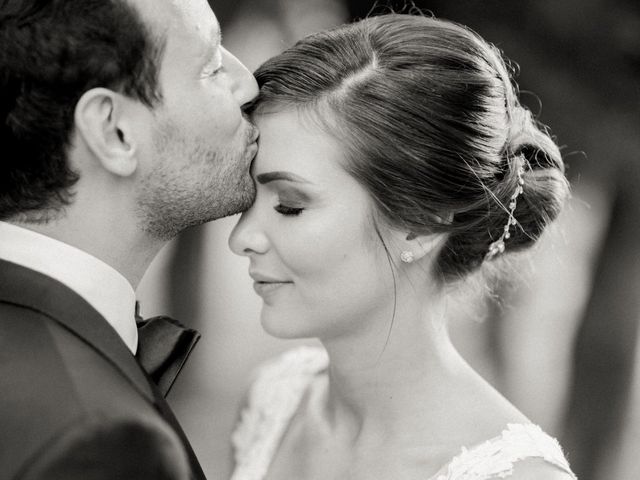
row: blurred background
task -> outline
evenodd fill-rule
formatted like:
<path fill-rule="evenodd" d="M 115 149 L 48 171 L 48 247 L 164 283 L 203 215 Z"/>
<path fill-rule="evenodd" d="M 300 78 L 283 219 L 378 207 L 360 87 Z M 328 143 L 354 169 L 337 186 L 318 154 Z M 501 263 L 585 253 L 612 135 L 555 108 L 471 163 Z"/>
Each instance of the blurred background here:
<path fill-rule="evenodd" d="M 514 274 L 497 286 L 500 302 L 469 301 L 451 323 L 452 337 L 466 358 L 528 417 L 560 440 L 576 473 L 583 480 L 637 480 L 640 476 L 640 386 L 638 342 L 640 311 L 640 8 L 638 0 L 416 0 L 414 5 L 429 14 L 467 24 L 497 46 L 521 68 L 518 79 L 523 100 L 556 135 L 566 160 L 574 195 L 561 218 L 529 256 L 518 259 Z M 238 218 L 228 218 L 186 232 L 162 252 L 148 272 L 138 292 L 145 316 L 167 313 L 200 330 L 204 336 L 168 399 L 186 430 L 210 480 L 228 479 L 231 470 L 229 437 L 252 370 L 264 360 L 301 342 L 276 340 L 262 332 L 259 322 L 260 299 L 252 291 L 246 259 L 233 256 L 226 245 L 229 233 Z M 252 70 L 304 35 L 374 13 L 409 10 L 404 1 L 317 0 L 215 0 L 210 2 L 222 25 L 225 46 Z"/>

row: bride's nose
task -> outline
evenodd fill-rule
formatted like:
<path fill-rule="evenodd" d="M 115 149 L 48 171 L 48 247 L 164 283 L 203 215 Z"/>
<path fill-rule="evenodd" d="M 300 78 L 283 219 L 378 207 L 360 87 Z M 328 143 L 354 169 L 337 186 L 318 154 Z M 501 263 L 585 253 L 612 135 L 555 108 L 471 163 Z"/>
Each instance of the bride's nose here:
<path fill-rule="evenodd" d="M 268 250 L 269 246 L 268 238 L 266 234 L 255 217 L 255 210 L 253 207 L 242 214 L 238 222 L 231 232 L 229 239 L 229 245 L 232 252 L 238 255 L 247 256 L 264 253 Z"/>

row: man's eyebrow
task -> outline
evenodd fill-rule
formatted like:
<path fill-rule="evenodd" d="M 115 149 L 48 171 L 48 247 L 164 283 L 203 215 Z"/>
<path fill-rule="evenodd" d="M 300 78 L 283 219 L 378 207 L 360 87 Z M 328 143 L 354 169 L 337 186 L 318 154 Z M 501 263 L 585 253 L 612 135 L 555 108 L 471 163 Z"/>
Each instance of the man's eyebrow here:
<path fill-rule="evenodd" d="M 221 28 L 219 22 L 216 21 L 215 28 L 212 35 L 213 41 L 213 46 L 216 47 L 220 46 L 222 43 L 222 33 Z"/>
<path fill-rule="evenodd" d="M 208 65 L 215 60 L 218 61 L 218 53 L 221 46 L 222 40 L 222 33 L 219 24 L 216 24 L 218 28 L 212 28 L 210 34 L 210 41 L 206 44 L 206 49 L 203 54 L 203 65 Z"/>
<path fill-rule="evenodd" d="M 263 185 L 274 181 L 282 180 L 301 183 L 311 183 L 299 176 L 290 172 L 282 171 L 274 171 L 260 174 L 255 177 L 258 183 L 263 184 Z"/>

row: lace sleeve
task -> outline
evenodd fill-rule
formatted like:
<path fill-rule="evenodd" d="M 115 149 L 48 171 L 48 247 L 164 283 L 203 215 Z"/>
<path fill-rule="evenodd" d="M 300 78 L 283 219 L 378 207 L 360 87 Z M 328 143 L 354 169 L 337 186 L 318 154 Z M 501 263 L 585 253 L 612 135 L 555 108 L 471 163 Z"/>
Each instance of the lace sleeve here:
<path fill-rule="evenodd" d="M 540 458 L 569 474 L 571 478 L 576 479 L 567 461 L 557 440 L 544 433 L 537 425 L 529 424 L 509 424 L 499 437 L 488 441 L 472 449 L 463 448 L 462 453 L 455 457 L 448 465 L 444 474 L 435 476 L 435 480 L 486 480 L 494 478 L 506 478 L 512 475 L 515 463 L 530 458 Z"/>
<path fill-rule="evenodd" d="M 314 377 L 328 367 L 328 356 L 323 349 L 305 346 L 287 352 L 259 368 L 256 375 L 256 379 L 249 389 L 246 408 L 242 411 L 239 422 L 231 438 L 236 466 L 231 480 L 260 480 L 264 478 L 282 437 L 304 394 Z"/>

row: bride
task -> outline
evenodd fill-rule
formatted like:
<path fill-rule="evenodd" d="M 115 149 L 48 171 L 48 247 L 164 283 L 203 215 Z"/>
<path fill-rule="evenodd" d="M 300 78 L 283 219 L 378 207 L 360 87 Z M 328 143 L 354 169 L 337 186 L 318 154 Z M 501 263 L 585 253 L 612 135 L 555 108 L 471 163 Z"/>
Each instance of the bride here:
<path fill-rule="evenodd" d="M 418 16 L 391 14 L 372 18 L 308 37 L 262 66 L 255 74 L 262 89 L 251 113 L 261 132 L 260 149 L 252 170 L 257 187 L 257 201 L 242 217 L 229 238 L 234 253 L 248 256 L 255 289 L 264 302 L 260 320 L 268 333 L 281 338 L 318 337 L 324 348 L 305 347 L 289 352 L 262 367 L 248 395 L 247 404 L 233 436 L 236 464 L 233 480 L 389 479 L 478 480 L 494 478 L 567 480 L 575 478 L 557 442 L 529 420 L 476 373 L 454 349 L 446 331 L 448 304 L 469 276 L 498 263 L 506 254 L 530 247 L 557 215 L 569 191 L 558 147 L 520 103 L 500 52 L 467 28 L 451 22 Z"/>

